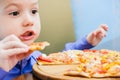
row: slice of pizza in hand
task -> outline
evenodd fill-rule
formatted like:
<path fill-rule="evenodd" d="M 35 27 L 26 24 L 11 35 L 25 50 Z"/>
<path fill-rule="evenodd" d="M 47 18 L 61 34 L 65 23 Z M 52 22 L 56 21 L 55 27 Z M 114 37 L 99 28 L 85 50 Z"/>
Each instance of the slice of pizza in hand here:
<path fill-rule="evenodd" d="M 43 50 L 45 47 L 50 45 L 51 44 L 45 41 L 43 42 L 36 42 L 31 44 L 30 47 L 30 51 L 41 50 Z"/>

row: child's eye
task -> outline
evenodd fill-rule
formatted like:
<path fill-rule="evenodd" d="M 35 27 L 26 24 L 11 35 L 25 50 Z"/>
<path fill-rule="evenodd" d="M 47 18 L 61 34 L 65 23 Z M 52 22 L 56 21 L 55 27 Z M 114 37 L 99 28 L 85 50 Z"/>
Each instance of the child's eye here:
<path fill-rule="evenodd" d="M 36 10 L 32 10 L 32 14 L 35 14 L 39 11 Z"/>
<path fill-rule="evenodd" d="M 14 11 L 14 12 L 9 13 L 9 15 L 16 16 L 18 16 L 20 13 L 18 11 Z"/>

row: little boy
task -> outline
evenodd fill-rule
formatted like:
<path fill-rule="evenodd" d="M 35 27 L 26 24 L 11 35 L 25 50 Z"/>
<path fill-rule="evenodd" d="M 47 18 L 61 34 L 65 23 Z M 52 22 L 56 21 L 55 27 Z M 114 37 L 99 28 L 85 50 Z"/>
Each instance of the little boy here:
<path fill-rule="evenodd" d="M 39 11 L 38 4 L 38 0 L 0 0 L 0 41 L 0 75 L 0 80 L 9 80 L 22 74 L 28 73 L 32 71 L 32 66 L 35 62 L 33 58 L 31 57 L 37 58 L 37 57 L 42 54 L 38 51 L 32 52 L 34 53 L 29 53 L 29 45 L 35 41 L 38 37 L 41 29 L 39 16 L 38 9 Z M 99 43 L 106 34 L 106 32 L 108 29 L 109 28 L 105 25 L 101 25 L 98 29 L 92 32 L 86 36 L 82 39 L 77 41 L 73 43 L 69 43 L 65 46 L 65 50 L 72 49 L 87 49 L 91 48 Z"/>

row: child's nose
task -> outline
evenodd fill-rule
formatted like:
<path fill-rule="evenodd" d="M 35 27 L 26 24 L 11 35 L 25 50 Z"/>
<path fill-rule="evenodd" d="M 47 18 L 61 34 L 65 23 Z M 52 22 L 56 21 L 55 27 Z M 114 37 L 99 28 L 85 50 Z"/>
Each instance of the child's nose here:
<path fill-rule="evenodd" d="M 34 25 L 34 20 L 33 22 L 32 16 L 26 15 L 23 21 L 23 27 L 30 27 Z"/>

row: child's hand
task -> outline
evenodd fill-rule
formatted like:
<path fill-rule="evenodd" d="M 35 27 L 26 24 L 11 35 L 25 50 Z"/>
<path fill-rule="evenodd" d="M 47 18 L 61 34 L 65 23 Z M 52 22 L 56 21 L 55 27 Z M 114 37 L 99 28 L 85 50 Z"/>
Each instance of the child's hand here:
<path fill-rule="evenodd" d="M 108 31 L 108 26 L 104 24 L 100 25 L 100 27 L 94 31 L 89 34 L 88 33 L 87 40 L 91 45 L 96 46 L 103 38 L 104 37 L 106 36 L 106 32 Z"/>
<path fill-rule="evenodd" d="M 0 68 L 4 69 L 4 70 L 8 71 L 14 67 L 17 63 L 19 61 L 29 55 L 29 53 L 27 53 L 29 49 L 29 47 L 21 42 L 16 36 L 12 35 L 9 36 L 4 39 L 0 41 Z"/>

